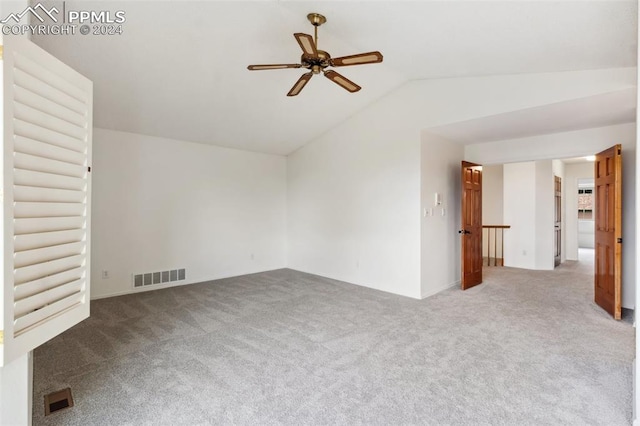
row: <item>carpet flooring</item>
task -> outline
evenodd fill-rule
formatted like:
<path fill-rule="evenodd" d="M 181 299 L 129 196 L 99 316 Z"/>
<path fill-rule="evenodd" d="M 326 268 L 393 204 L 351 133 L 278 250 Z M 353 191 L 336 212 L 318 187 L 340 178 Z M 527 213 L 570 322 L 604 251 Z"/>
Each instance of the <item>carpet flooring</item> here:
<path fill-rule="evenodd" d="M 593 303 L 591 268 L 588 262 L 566 262 L 554 271 L 526 271 L 508 268 L 486 268 L 484 284 L 464 292 L 454 287 L 424 300 L 414 300 L 287 269 L 95 301 L 90 318 L 37 349 L 34 354 L 34 425 L 199 425 L 220 424 L 263 425 L 370 424 L 463 424 L 583 424 L 626 425 L 632 422 L 632 362 L 634 354 L 634 333 L 631 323 L 615 321 Z M 76 406 L 44 417 L 43 395 L 71 386 Z"/>

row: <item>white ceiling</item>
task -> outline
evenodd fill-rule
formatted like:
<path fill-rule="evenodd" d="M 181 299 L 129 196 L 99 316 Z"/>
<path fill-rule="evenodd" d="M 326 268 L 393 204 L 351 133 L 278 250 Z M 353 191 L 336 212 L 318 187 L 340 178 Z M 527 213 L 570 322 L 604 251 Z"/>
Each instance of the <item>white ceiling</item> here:
<path fill-rule="evenodd" d="M 632 88 L 537 107 L 440 126 L 428 129 L 429 132 L 465 145 L 492 141 L 513 139 L 531 136 L 584 129 L 588 128 L 634 122 L 636 114 L 636 89 Z"/>
<path fill-rule="evenodd" d="M 578 181 L 578 188 L 594 188 L 595 184 L 595 180 L 592 178 L 579 178 Z"/>
<path fill-rule="evenodd" d="M 544 72 L 636 66 L 637 1 L 598 1 L 484 2 L 434 1 L 316 2 L 309 1 L 209 2 L 83 2 L 67 0 L 66 9 L 125 10 L 127 19 L 122 36 L 36 36 L 34 41 L 93 80 L 95 104 L 94 123 L 99 127 L 278 154 L 289 154 L 408 80 L 478 75 Z M 296 69 L 252 72 L 245 70 L 248 64 L 297 62 L 301 53 L 292 33 L 313 31 L 305 16 L 311 10 L 325 14 L 329 21 L 320 28 L 319 45 L 335 57 L 378 49 L 384 54 L 384 64 L 342 68 L 341 72 L 364 88 L 352 95 L 321 76 L 314 77 L 299 96 L 291 99 L 285 95 L 303 71 Z"/>
<path fill-rule="evenodd" d="M 566 164 L 576 164 L 587 163 L 591 163 L 594 161 L 587 159 L 589 158 L 582 156 L 584 157 L 575 157 L 563 159 L 561 161 Z"/>

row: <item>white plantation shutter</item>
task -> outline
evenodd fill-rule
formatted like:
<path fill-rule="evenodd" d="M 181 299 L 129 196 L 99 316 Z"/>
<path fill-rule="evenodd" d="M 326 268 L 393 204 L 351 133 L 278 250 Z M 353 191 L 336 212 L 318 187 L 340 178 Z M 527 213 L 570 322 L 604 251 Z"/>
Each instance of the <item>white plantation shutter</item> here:
<path fill-rule="evenodd" d="M 90 173 L 92 122 L 92 82 L 26 39 L 5 36 L 3 63 L 3 161 L 2 165 L 3 187 L 3 263 L 2 324 L 3 336 L 0 366 L 33 349 L 89 316 L 90 238 Z"/>

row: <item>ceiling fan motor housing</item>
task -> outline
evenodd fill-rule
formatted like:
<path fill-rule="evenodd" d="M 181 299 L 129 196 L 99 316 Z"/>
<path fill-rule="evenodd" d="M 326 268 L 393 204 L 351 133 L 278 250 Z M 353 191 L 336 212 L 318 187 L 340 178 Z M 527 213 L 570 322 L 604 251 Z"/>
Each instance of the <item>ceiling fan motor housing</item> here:
<path fill-rule="evenodd" d="M 316 57 L 311 56 L 304 54 L 301 57 L 301 63 L 303 67 L 311 70 L 316 74 L 320 73 L 324 69 L 331 65 L 331 58 L 328 52 L 321 50 L 317 50 L 318 56 Z"/>

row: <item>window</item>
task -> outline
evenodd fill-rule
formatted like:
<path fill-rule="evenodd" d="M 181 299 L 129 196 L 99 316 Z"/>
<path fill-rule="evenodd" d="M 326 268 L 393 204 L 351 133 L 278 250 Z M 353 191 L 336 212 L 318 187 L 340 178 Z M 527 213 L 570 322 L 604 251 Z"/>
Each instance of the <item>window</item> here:
<path fill-rule="evenodd" d="M 584 188 L 578 190 L 578 219 L 585 220 L 593 220 L 593 188 Z"/>

